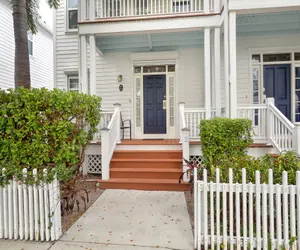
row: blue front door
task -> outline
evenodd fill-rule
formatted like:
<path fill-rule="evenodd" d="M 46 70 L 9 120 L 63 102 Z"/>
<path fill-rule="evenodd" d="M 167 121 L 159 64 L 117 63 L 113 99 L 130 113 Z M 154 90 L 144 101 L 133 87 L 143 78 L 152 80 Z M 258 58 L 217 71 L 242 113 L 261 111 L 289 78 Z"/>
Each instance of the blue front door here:
<path fill-rule="evenodd" d="M 163 106 L 163 102 L 166 97 L 166 75 L 149 75 L 144 77 L 143 81 L 144 103 L 144 134 L 166 134 L 166 111 Z"/>
<path fill-rule="evenodd" d="M 275 106 L 289 119 L 291 119 L 291 92 L 290 69 L 290 65 L 265 65 L 264 68 L 264 85 L 266 97 L 274 97 L 275 101 Z"/>

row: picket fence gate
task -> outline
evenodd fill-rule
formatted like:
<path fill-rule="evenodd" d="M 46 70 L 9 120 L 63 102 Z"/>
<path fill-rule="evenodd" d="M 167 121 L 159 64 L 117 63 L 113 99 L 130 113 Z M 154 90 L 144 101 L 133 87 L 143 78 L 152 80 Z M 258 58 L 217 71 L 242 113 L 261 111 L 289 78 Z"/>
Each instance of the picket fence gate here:
<path fill-rule="evenodd" d="M 260 172 L 256 170 L 255 177 L 255 184 L 246 182 L 246 170 L 242 169 L 242 183 L 233 183 L 233 174 L 232 169 L 229 169 L 229 183 L 220 183 L 220 170 L 216 168 L 216 182 L 207 182 L 207 171 L 203 169 L 203 180 L 197 180 L 197 168 L 194 171 L 194 212 L 195 240 L 194 245 L 195 249 L 280 249 L 300 249 L 300 172 L 296 172 L 296 185 L 288 185 L 288 172 L 282 172 L 282 185 L 277 184 L 273 184 L 273 174 L 272 170 L 268 170 L 268 184 L 260 183 Z"/>
<path fill-rule="evenodd" d="M 38 185 L 27 185 L 14 179 L 4 186 L 0 186 L 0 239 L 47 241 L 51 241 L 58 240 L 62 234 L 61 223 L 60 198 L 60 189 L 58 180 L 55 178 L 50 184 L 42 183 Z M 37 178 L 37 169 L 33 169 L 32 173 L 34 178 Z M 23 169 L 23 175 L 25 179 L 27 176 L 27 169 Z M 47 170 L 43 169 L 43 175 L 47 177 Z M 5 170 L 4 168 L 1 175 L 5 177 Z"/>

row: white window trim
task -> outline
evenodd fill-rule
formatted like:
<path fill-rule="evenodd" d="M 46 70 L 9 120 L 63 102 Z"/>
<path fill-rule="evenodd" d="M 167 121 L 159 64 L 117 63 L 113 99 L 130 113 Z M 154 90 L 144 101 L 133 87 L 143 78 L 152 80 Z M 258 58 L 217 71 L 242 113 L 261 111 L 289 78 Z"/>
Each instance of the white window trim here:
<path fill-rule="evenodd" d="M 72 75 L 67 75 L 67 87 L 68 91 L 76 91 L 80 92 L 79 76 L 74 74 L 75 75 L 70 74 Z M 70 80 L 72 79 L 77 79 L 78 81 L 78 88 L 76 89 L 71 89 L 70 86 Z"/>
<path fill-rule="evenodd" d="M 266 65 L 286 64 L 290 64 L 291 68 L 291 77 L 290 75 L 291 83 L 291 122 L 295 124 L 295 69 L 296 65 L 300 65 L 300 61 L 294 61 L 294 54 L 300 52 L 300 46 L 292 46 L 282 47 L 272 47 L 250 48 L 248 49 L 249 67 L 250 91 L 251 89 L 250 95 L 250 99 L 251 105 L 253 102 L 253 81 L 252 72 L 253 66 L 260 66 L 260 85 L 259 99 L 261 103 L 265 100 L 266 96 L 264 94 L 263 82 L 264 78 L 263 71 L 263 66 Z M 263 54 L 278 54 L 281 53 L 291 53 L 291 61 L 273 62 L 269 62 L 263 63 Z M 260 63 L 252 63 L 252 55 L 256 55 L 255 54 L 260 55 L 261 59 Z"/>
<path fill-rule="evenodd" d="M 34 36 L 31 31 L 28 31 L 27 34 L 27 40 L 31 42 L 32 44 L 32 54 L 29 53 L 29 45 L 28 48 L 28 53 L 30 57 L 33 57 L 34 47 L 33 48 L 34 44 Z M 32 38 L 31 39 L 29 38 L 29 34 L 31 34 Z"/>
<path fill-rule="evenodd" d="M 68 8 L 68 0 L 66 0 L 65 3 L 65 32 L 68 33 L 78 32 L 78 25 L 76 29 L 69 29 L 69 11 L 72 10 L 77 10 L 77 14 L 79 19 L 79 7 L 77 8 Z M 78 0 L 78 2 L 81 1 L 79 0 Z M 77 4 L 79 5 L 79 3 Z"/>

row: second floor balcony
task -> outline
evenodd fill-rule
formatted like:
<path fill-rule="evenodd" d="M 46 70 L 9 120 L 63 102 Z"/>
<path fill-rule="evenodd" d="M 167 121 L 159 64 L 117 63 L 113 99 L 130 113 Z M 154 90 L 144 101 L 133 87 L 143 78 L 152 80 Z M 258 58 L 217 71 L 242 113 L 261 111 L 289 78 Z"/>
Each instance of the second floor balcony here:
<path fill-rule="evenodd" d="M 205 15 L 217 15 L 222 11 L 224 0 L 87 0 L 81 2 L 81 9 L 80 16 L 81 22 L 88 21 L 134 18 L 138 19 L 143 18 L 167 17 Z"/>

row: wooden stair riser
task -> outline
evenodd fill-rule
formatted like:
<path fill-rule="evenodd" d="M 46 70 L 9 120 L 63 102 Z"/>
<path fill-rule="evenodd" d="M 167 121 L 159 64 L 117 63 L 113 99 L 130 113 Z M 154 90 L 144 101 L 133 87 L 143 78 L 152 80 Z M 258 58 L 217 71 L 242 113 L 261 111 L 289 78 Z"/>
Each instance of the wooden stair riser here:
<path fill-rule="evenodd" d="M 153 168 L 165 168 L 178 169 L 182 169 L 182 163 L 180 162 L 150 162 L 140 161 L 142 162 L 136 161 L 131 161 L 133 162 L 128 161 L 124 162 L 120 161 L 114 161 L 112 160 L 110 164 L 110 167 L 113 168 Z"/>
<path fill-rule="evenodd" d="M 107 182 L 105 183 L 100 183 L 100 188 L 103 189 L 125 189 L 134 190 L 138 190 L 165 191 L 189 191 L 191 187 L 187 184 L 166 184 L 160 183 L 156 184 L 144 183 L 111 183 Z"/>
<path fill-rule="evenodd" d="M 173 150 L 167 151 L 156 151 L 150 150 L 144 151 L 116 151 L 114 152 L 113 159 L 121 159 L 119 158 L 128 159 L 182 159 L 182 152 L 180 151 L 171 151 Z"/>
<path fill-rule="evenodd" d="M 148 179 L 174 179 L 178 180 L 181 175 L 181 173 L 175 172 L 131 172 L 111 171 L 110 174 L 111 178 L 121 178 L 132 179 L 136 178 L 141 179 L 141 178 Z"/>

